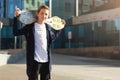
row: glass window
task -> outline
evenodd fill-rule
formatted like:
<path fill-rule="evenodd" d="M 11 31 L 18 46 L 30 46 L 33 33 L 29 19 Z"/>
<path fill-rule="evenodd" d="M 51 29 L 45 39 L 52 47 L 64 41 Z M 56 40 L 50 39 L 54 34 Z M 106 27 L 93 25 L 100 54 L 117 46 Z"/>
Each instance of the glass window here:
<path fill-rule="evenodd" d="M 102 21 L 99 21 L 98 23 L 98 27 L 102 27 Z"/>
<path fill-rule="evenodd" d="M 120 28 L 120 18 L 117 18 L 113 19 L 101 21 L 94 22 L 88 23 L 77 25 L 71 26 L 72 33 L 71 46 L 73 48 L 83 47 L 87 47 L 92 46 L 92 47 L 97 46 L 95 47 L 102 46 L 118 46 L 120 42 L 119 40 Z M 65 46 L 66 47 L 68 48 L 69 46 L 69 41 L 67 40 L 66 39 Z M 70 29 L 67 27 L 66 27 L 65 31 L 68 30 Z M 64 36 L 68 35 L 67 34 L 66 31 Z"/>
<path fill-rule="evenodd" d="M 32 5 L 35 6 L 35 0 L 32 0 Z"/>
<path fill-rule="evenodd" d="M 71 12 L 71 3 L 67 2 L 65 4 L 65 12 Z"/>
<path fill-rule="evenodd" d="M 3 26 L 1 32 L 1 48 L 4 49 L 9 49 L 13 48 L 14 44 L 14 40 L 12 28 L 11 26 Z"/>
<path fill-rule="evenodd" d="M 0 2 L 0 10 L 2 7 L 2 2 Z"/>
<path fill-rule="evenodd" d="M 113 19 L 114 21 L 115 30 L 120 30 L 120 18 L 115 18 L 117 19 Z"/>
<path fill-rule="evenodd" d="M 1 37 L 4 38 L 13 38 L 13 36 L 12 27 L 6 26 L 3 27 L 1 33 L 2 31 L 1 35 L 2 33 Z"/>
<path fill-rule="evenodd" d="M 8 12 L 8 16 L 9 18 L 13 18 L 14 10 L 14 4 L 10 4 L 9 7 Z"/>
<path fill-rule="evenodd" d="M 78 32 L 79 36 L 80 37 L 84 37 L 84 29 L 83 25 L 80 25 L 78 29 L 79 29 L 79 34 Z"/>
<path fill-rule="evenodd" d="M 45 3 L 48 7 L 49 5 L 49 0 L 45 0 Z"/>
<path fill-rule="evenodd" d="M 26 0 L 26 3 L 29 3 L 29 0 Z"/>
<path fill-rule="evenodd" d="M 95 0 L 95 7 L 98 7 L 104 5 L 104 1 L 102 0 Z"/>
<path fill-rule="evenodd" d="M 3 17 L 4 13 L 4 10 L 3 1 L 0 1 L 0 17 Z"/>
<path fill-rule="evenodd" d="M 111 9 L 120 7 L 120 3 L 119 0 L 80 0 L 79 3 L 79 15 L 90 13 L 97 12 L 97 11 L 101 11 Z"/>
<path fill-rule="evenodd" d="M 71 31 L 71 26 L 67 26 L 66 28 L 65 26 L 65 37 L 68 38 L 68 32 Z"/>
<path fill-rule="evenodd" d="M 88 0 L 83 0 L 83 4 L 82 7 L 83 13 L 91 11 L 90 10 L 90 5 L 89 7 L 90 3 L 89 5 L 90 1 Z"/>

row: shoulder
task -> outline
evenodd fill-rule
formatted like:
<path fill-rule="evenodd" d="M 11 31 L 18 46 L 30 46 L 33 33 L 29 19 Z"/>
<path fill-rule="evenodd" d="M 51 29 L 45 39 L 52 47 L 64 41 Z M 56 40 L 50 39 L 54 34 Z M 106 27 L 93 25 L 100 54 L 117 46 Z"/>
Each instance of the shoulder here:
<path fill-rule="evenodd" d="M 23 26 L 22 31 L 23 29 L 26 33 L 32 31 L 34 27 L 34 23 L 30 23 L 32 24 L 27 24 Z"/>
<path fill-rule="evenodd" d="M 48 30 L 52 30 L 50 25 L 46 23 L 45 22 L 46 27 Z"/>
<path fill-rule="evenodd" d="M 25 25 L 24 27 L 29 28 L 33 28 L 34 26 L 35 21 L 34 23 L 33 21 L 33 23 Z"/>
<path fill-rule="evenodd" d="M 35 21 L 34 23 L 33 21 L 33 23 L 25 25 L 26 26 L 32 26 L 30 27 L 34 26 Z"/>

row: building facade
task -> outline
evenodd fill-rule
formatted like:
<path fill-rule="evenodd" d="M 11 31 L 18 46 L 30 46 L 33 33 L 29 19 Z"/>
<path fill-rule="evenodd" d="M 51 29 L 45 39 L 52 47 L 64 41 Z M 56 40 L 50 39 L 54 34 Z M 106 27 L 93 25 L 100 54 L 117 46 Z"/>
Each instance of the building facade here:
<path fill-rule="evenodd" d="M 4 12 L 5 8 L 4 7 L 4 2 L 3 4 L 4 0 L 0 0 L 0 17 L 3 17 L 5 13 Z"/>
<path fill-rule="evenodd" d="M 16 6 L 22 10 L 23 9 L 33 10 L 33 11 L 37 9 L 40 5 L 48 3 L 47 4 L 50 2 L 47 0 L 0 0 L 0 20 L 3 24 L 3 26 L 0 30 L 0 49 L 9 49 L 18 48 L 22 48 L 24 44 L 24 38 L 20 36 L 14 37 L 13 34 L 12 28 L 13 26 L 12 27 L 14 14 L 15 8 Z M 19 24 L 19 27 L 21 27 L 21 24 Z"/>
<path fill-rule="evenodd" d="M 0 41 L 1 49 L 7 49 L 14 48 L 15 46 L 18 48 L 21 48 L 23 44 L 24 46 L 24 41 L 22 37 L 18 37 L 16 38 L 13 36 L 12 29 L 13 13 L 14 15 L 15 6 L 19 7 L 21 9 L 25 9 L 35 11 L 33 10 L 37 10 L 37 9 L 40 5 L 45 4 L 49 5 L 50 1 L 51 1 L 51 9 L 52 13 L 51 16 L 58 16 L 66 20 L 67 23 L 65 27 L 62 31 L 59 37 L 57 38 L 52 47 L 55 48 L 71 48 L 90 47 L 109 46 L 119 46 L 120 44 L 120 5 L 119 0 L 62 0 L 64 1 L 59 0 L 0 0 L 0 21 L 2 21 L 4 25 L 0 31 L 0 35 L 1 35 Z M 16 42 L 16 46 L 15 43 L 15 41 Z"/>
<path fill-rule="evenodd" d="M 54 48 L 67 48 L 71 47 L 72 48 L 89 47 L 112 46 L 119 46 L 120 44 L 120 9 L 120 5 L 119 0 L 71 0 L 67 2 L 67 0 L 60 2 L 59 0 L 55 0 L 57 8 L 58 7 L 60 8 L 54 12 L 54 9 L 52 13 L 55 15 L 58 15 L 67 20 L 67 24 L 63 31 L 62 32 L 60 39 L 57 39 L 57 40 L 54 45 L 54 46 L 58 46 Z M 74 5 L 79 5 L 77 6 L 78 10 L 78 16 L 76 16 L 76 6 Z M 72 34 L 71 37 L 73 38 L 69 39 L 69 32 L 73 33 Z M 67 11 L 69 11 L 74 12 L 75 13 L 68 13 L 67 15 Z M 66 4 L 69 4 L 67 8 L 68 10 L 64 10 L 67 9 L 64 7 L 68 5 Z M 72 1 L 78 1 L 78 3 L 74 2 Z M 65 11 L 63 14 L 62 11 Z M 59 14 L 54 13 L 56 12 Z M 58 10 L 60 12 L 57 12 Z M 55 6 L 54 4 L 53 6 Z M 71 9 L 73 9 L 72 11 Z M 62 8 L 63 7 L 65 8 Z M 70 10 L 69 9 L 70 8 Z"/>
<path fill-rule="evenodd" d="M 29 10 L 37 10 L 37 9 L 40 5 L 45 4 L 45 0 L 24 0 L 24 9 Z"/>
<path fill-rule="evenodd" d="M 75 32 L 77 32 L 76 35 L 78 35 L 76 40 L 75 42 L 74 38 L 72 42 L 76 45 L 72 47 L 91 47 L 108 46 L 119 46 L 120 44 L 120 17 L 119 13 L 120 15 L 119 9 L 120 11 L 120 5 L 119 0 L 113 1 L 115 0 L 79 0 L 79 17 L 76 17 L 72 18 L 72 25 L 76 27 L 78 31 Z"/>
<path fill-rule="evenodd" d="M 12 31 L 12 26 L 14 13 L 15 7 L 16 6 L 20 8 L 24 8 L 23 7 L 22 1 L 24 0 L 1 0 L 0 3 L 0 20 L 3 24 L 3 26 L 0 30 L 0 49 L 9 49 L 14 48 L 14 37 Z M 22 38 L 17 38 L 18 40 L 17 44 L 20 45 L 20 39 Z"/>
<path fill-rule="evenodd" d="M 76 10 L 75 12 L 76 8 L 76 0 L 62 0 L 64 1 L 58 0 L 52 0 L 52 16 L 59 16 L 61 18 L 65 19 L 66 21 L 70 18 L 76 16 Z M 66 43 L 64 43 L 68 40 L 66 40 L 67 36 L 67 33 L 65 33 L 69 31 L 69 28 L 64 28 L 61 33 L 60 35 L 55 41 L 53 45 L 53 48 L 67 48 L 65 47 Z"/>

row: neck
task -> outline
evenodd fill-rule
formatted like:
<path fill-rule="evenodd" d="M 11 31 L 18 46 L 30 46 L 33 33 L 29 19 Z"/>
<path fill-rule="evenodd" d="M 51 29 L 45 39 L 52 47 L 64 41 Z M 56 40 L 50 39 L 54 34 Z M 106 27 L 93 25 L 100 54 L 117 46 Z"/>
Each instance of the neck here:
<path fill-rule="evenodd" d="M 44 21 L 37 21 L 38 24 L 44 24 Z"/>

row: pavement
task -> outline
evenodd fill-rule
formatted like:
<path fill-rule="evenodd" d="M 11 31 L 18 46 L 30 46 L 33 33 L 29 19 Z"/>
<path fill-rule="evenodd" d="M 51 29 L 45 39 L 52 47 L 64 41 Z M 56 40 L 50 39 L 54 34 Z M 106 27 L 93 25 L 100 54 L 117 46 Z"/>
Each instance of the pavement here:
<path fill-rule="evenodd" d="M 52 72 L 52 79 L 50 80 L 120 80 L 120 75 L 119 77 L 120 71 L 120 63 L 119 65 L 120 61 L 118 60 L 113 60 L 97 58 L 88 58 L 84 57 L 72 56 L 57 54 L 53 54 L 52 57 L 53 59 L 52 63 L 53 61 Z M 0 80 L 27 80 L 26 71 L 26 67 L 25 62 L 26 64 L 26 59 L 24 55 L 21 60 L 14 62 L 16 63 L 11 63 L 1 66 L 0 67 Z"/>

